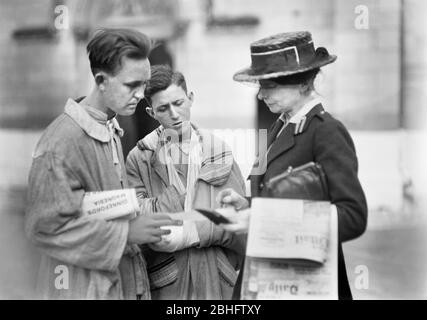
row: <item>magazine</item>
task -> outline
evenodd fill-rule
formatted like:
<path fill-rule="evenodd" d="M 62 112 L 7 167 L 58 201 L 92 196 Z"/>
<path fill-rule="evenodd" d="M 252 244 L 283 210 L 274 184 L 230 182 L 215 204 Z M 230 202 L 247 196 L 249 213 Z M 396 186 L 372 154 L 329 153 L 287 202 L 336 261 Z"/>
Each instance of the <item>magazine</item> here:
<path fill-rule="evenodd" d="M 270 198 L 254 198 L 252 203 L 251 214 L 248 236 L 248 241 L 242 289 L 242 299 L 338 299 L 337 251 L 338 247 L 337 218 L 336 212 L 329 202 L 320 201 L 297 200 Z"/>

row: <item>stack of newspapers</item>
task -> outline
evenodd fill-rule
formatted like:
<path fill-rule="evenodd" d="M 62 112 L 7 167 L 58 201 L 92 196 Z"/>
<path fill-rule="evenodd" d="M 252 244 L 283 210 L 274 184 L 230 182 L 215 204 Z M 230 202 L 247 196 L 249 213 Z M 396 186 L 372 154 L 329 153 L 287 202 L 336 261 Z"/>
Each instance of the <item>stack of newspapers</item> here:
<path fill-rule="evenodd" d="M 132 219 L 139 215 L 140 211 L 135 189 L 117 189 L 119 190 L 114 190 L 95 192 L 89 192 L 85 193 L 82 204 L 82 214 L 85 216 L 89 216 L 97 219 L 110 220 L 120 218 Z"/>
<path fill-rule="evenodd" d="M 338 249 L 337 215 L 330 203 L 325 201 L 317 201 L 262 198 L 254 198 L 252 204 L 247 249 L 242 287 L 242 299 L 338 299 L 337 253 Z"/>

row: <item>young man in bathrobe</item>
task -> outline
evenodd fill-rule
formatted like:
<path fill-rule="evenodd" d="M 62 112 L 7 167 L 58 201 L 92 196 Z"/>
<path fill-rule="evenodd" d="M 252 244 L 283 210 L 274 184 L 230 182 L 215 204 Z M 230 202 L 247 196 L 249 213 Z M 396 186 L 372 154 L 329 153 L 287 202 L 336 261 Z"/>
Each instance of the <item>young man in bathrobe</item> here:
<path fill-rule="evenodd" d="M 88 45 L 87 50 L 95 83 L 93 88 L 87 97 L 78 100 L 68 99 L 64 112 L 53 121 L 44 132 L 34 151 L 32 165 L 29 177 L 28 204 L 25 220 L 26 233 L 42 254 L 38 282 L 38 291 L 40 298 L 57 299 L 149 299 L 150 295 L 145 263 L 137 244 L 158 242 L 167 231 L 159 227 L 174 223 L 167 215 L 151 216 L 140 216 L 133 220 L 119 219 L 108 221 L 93 218 L 82 213 L 82 200 L 86 192 L 113 190 L 128 187 L 120 139 L 123 133 L 114 116 L 133 114 L 138 103 L 143 96 L 145 85 L 150 76 L 150 65 L 147 58 L 150 48 L 150 40 L 144 35 L 136 31 L 123 29 L 105 29 L 97 32 Z"/>
<path fill-rule="evenodd" d="M 184 218 L 195 208 L 204 208 L 213 209 L 218 206 L 216 196 L 223 189 L 233 186 L 240 194 L 244 194 L 244 180 L 229 148 L 224 142 L 208 132 L 200 129 L 191 121 L 191 109 L 193 102 L 193 93 L 188 92 L 184 76 L 179 72 L 173 72 L 168 66 L 153 66 L 150 79 L 145 90 L 145 98 L 148 102 L 147 113 L 161 124 L 157 129 L 138 142 L 127 158 L 126 167 L 130 185 L 137 190 L 137 196 L 143 211 L 147 214 L 163 212 L 183 212 L 183 226 L 173 228 L 173 232 L 157 244 L 146 246 L 144 252 L 147 260 L 152 299 L 230 299 L 238 273 L 246 239 L 223 230 L 208 220 L 193 220 Z"/>

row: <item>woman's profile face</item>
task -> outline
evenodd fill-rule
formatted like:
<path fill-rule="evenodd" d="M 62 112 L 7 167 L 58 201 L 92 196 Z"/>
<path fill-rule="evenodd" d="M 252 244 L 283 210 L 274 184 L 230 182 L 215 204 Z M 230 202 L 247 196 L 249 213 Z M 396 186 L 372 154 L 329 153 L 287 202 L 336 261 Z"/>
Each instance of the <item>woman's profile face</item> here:
<path fill-rule="evenodd" d="M 265 80 L 260 80 L 260 89 L 258 93 L 258 98 L 264 101 L 272 113 L 279 114 L 284 112 L 288 112 L 292 113 L 293 110 L 299 106 L 299 101 L 303 99 L 303 95 L 301 93 L 301 85 L 280 85 L 271 81 Z"/>

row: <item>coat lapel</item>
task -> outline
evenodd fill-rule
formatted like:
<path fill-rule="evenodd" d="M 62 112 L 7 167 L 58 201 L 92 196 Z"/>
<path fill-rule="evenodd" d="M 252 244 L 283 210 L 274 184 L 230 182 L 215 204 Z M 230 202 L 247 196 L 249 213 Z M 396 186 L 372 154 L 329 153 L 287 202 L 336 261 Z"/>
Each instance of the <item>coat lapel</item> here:
<path fill-rule="evenodd" d="M 166 185 L 170 184 L 169 183 L 168 178 L 166 167 L 166 166 L 162 164 L 158 161 L 157 161 L 153 164 L 153 168 L 154 170 L 165 184 Z"/>
<path fill-rule="evenodd" d="M 157 151 L 153 153 L 151 160 L 151 165 L 153 169 L 158 175 L 165 185 L 169 185 L 169 179 L 166 165 L 161 162 L 159 157 L 160 155 L 159 151 L 160 149 L 160 143 L 157 147 Z"/>
<path fill-rule="evenodd" d="M 293 147 L 295 143 L 295 136 L 303 133 L 315 115 L 324 113 L 324 107 L 319 103 L 311 109 L 309 113 L 305 117 L 305 119 L 301 119 L 298 123 L 289 123 L 282 133 L 272 145 L 272 147 L 267 157 L 267 168 L 271 162 L 279 156 Z"/>
<path fill-rule="evenodd" d="M 265 171 L 261 173 L 261 168 L 264 166 L 268 167 L 269 163 L 277 157 L 282 153 L 288 150 L 293 147 L 294 143 L 293 131 L 294 125 L 289 123 L 277 139 L 272 145 L 270 151 L 267 155 L 267 165 L 265 165 L 265 154 L 258 157 L 258 158 L 252 169 L 250 176 L 248 177 L 251 182 L 251 196 L 259 196 L 259 187 L 260 183 L 264 177 Z M 254 174 L 254 172 L 258 172 L 260 174 Z M 254 170 L 255 166 L 258 169 Z"/>
<path fill-rule="evenodd" d="M 271 162 L 272 161 L 280 155 L 293 147 L 295 143 L 294 140 L 294 130 L 295 126 L 293 123 L 289 123 L 277 139 L 273 143 L 270 150 L 267 155 L 267 168 Z"/>
<path fill-rule="evenodd" d="M 295 144 L 295 136 L 303 133 L 308 126 L 310 122 L 314 116 L 319 114 L 323 114 L 324 112 L 323 106 L 319 103 L 306 115 L 306 119 L 296 124 L 290 122 L 277 139 L 272 145 L 271 149 L 267 156 L 267 169 L 271 162 L 284 153 L 290 150 Z M 251 181 L 251 195 L 256 197 L 259 193 L 259 185 L 264 177 L 264 173 L 260 174 L 254 174 L 254 168 L 253 168 L 249 177 L 248 177 Z M 261 166 L 257 162 L 254 166 Z M 258 158 L 258 161 L 262 161 L 262 158 Z"/>

